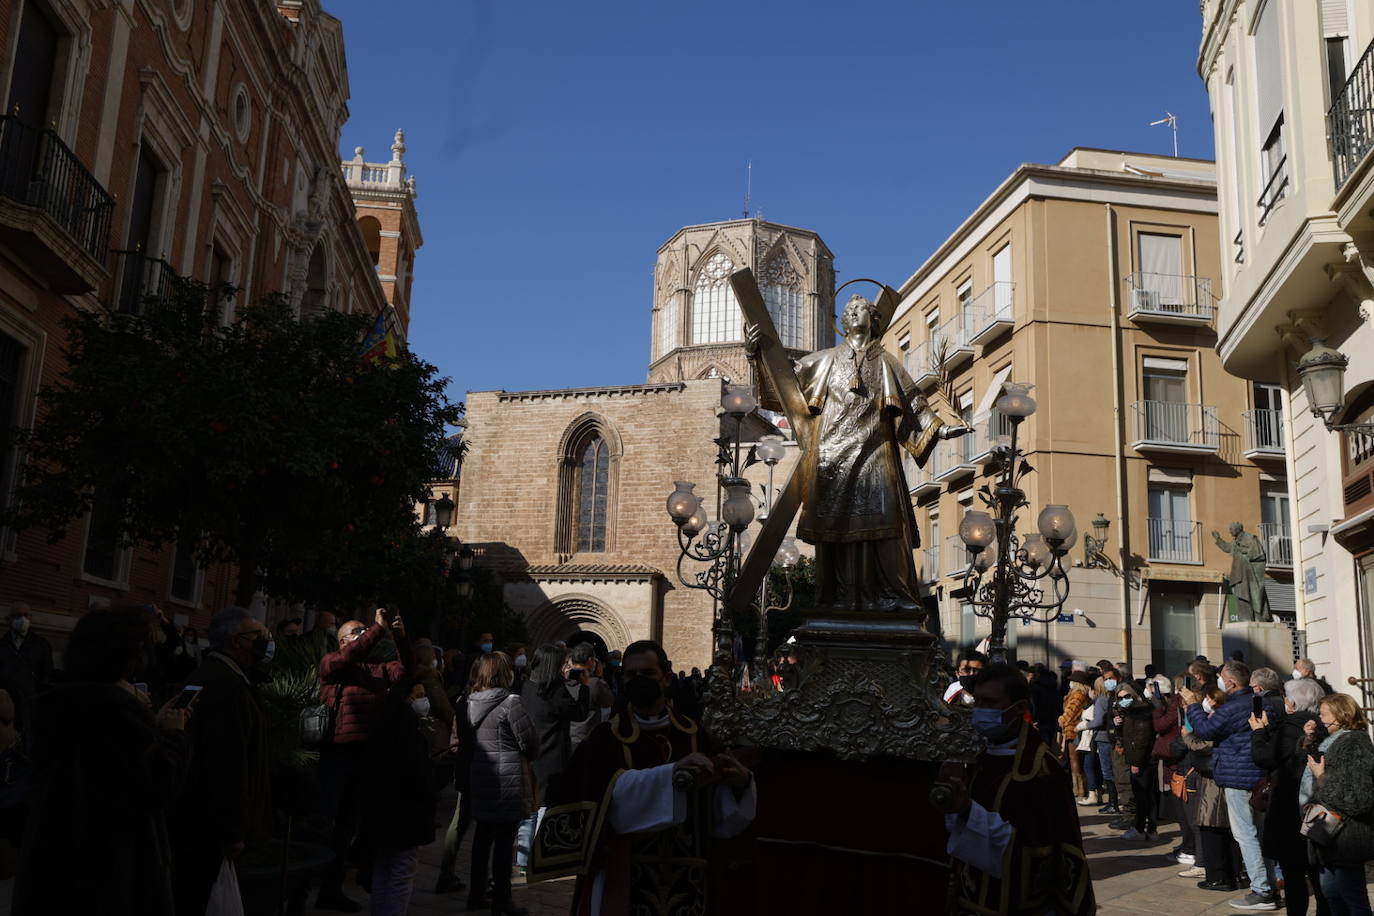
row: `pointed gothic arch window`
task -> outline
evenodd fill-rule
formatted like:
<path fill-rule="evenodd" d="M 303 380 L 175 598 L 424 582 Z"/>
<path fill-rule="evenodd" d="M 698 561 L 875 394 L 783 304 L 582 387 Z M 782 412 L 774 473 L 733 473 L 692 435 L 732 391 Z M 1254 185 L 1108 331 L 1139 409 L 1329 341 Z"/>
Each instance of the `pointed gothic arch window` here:
<path fill-rule="evenodd" d="M 803 335 L 801 282 L 799 274 L 782 251 L 777 251 L 766 261 L 762 274 L 762 293 L 768 310 L 784 346 L 800 350 L 806 346 Z"/>
<path fill-rule="evenodd" d="M 694 290 L 692 310 L 692 343 L 697 345 L 741 340 L 742 316 L 728 279 L 735 268 L 730 258 L 722 253 L 716 251 L 699 270 Z"/>
<path fill-rule="evenodd" d="M 616 512 L 617 471 L 620 452 L 619 437 L 604 419 L 589 413 L 575 421 L 564 434 L 560 458 L 558 516 L 555 534 L 555 549 L 559 554 L 603 553 L 613 549 Z"/>
<path fill-rule="evenodd" d="M 680 326 L 679 293 L 675 288 L 679 283 L 677 265 L 671 262 L 664 270 L 659 285 L 660 306 L 657 315 L 656 358 L 662 357 L 680 345 Z"/>

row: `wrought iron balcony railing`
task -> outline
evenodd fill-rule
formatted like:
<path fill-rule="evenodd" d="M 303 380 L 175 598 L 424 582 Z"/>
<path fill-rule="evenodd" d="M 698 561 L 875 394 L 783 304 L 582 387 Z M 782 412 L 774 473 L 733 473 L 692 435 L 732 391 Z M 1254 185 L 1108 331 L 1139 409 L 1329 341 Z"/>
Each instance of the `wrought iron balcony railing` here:
<path fill-rule="evenodd" d="M 1220 432 L 1216 408 L 1210 405 L 1177 403 L 1169 401 L 1143 400 L 1134 403 L 1135 435 L 1132 445 L 1134 449 L 1179 452 L 1216 452 L 1219 446 Z"/>
<path fill-rule="evenodd" d="M 1329 147 L 1333 164 L 1335 186 L 1339 191 L 1374 144 L 1374 43 L 1371 43 L 1353 69 L 1341 91 L 1333 101 L 1326 118 Z"/>
<path fill-rule="evenodd" d="M 1284 427 L 1282 411 L 1269 409 L 1258 409 L 1243 412 L 1242 416 L 1245 420 L 1246 442 L 1245 453 L 1247 457 L 1268 456 L 1283 456 L 1285 449 Z"/>
<path fill-rule="evenodd" d="M 1258 223 L 1263 226 L 1273 209 L 1286 194 L 1288 185 L 1287 156 L 1283 155 L 1275 166 L 1257 202 L 1260 212 Z"/>
<path fill-rule="evenodd" d="M 1129 274 L 1130 302 L 1129 318 L 1142 319 L 1175 323 L 1204 324 L 1212 321 L 1214 302 L 1211 279 L 1203 277 L 1143 272 Z"/>
<path fill-rule="evenodd" d="M 1154 561 L 1181 563 L 1200 563 L 1202 558 L 1201 521 L 1147 517 L 1147 537 L 1148 559 Z"/>
<path fill-rule="evenodd" d="M 110 253 L 116 255 L 115 285 L 110 306 L 112 310 L 122 313 L 140 315 L 150 306 L 167 306 L 180 291 L 184 281 L 165 260 L 150 257 L 140 252 L 116 250 Z"/>
<path fill-rule="evenodd" d="M 973 473 L 975 469 L 972 454 L 972 446 L 966 442 L 972 436 L 964 436 L 959 438 L 943 440 L 937 443 L 932 451 L 928 465 L 933 479 L 942 482 Z"/>
<path fill-rule="evenodd" d="M 922 570 L 922 581 L 927 582 L 933 582 L 939 579 L 941 574 L 940 561 L 940 555 L 941 549 L 939 545 L 934 545 L 923 549 L 922 554 L 923 563 Z"/>
<path fill-rule="evenodd" d="M 958 535 L 954 535 L 945 539 L 946 546 L 947 568 L 951 575 L 959 576 L 970 566 L 971 558 L 967 547 Z"/>
<path fill-rule="evenodd" d="M 63 229 L 79 247 L 94 258 L 103 259 L 108 246 L 110 225 L 114 204 L 112 197 L 91 174 L 54 131 L 24 124 L 15 115 L 0 116 L 0 196 L 42 211 Z"/>
<path fill-rule="evenodd" d="M 1293 564 L 1292 540 L 1289 528 L 1285 525 L 1274 523 L 1259 523 L 1259 537 L 1266 550 L 1267 565 L 1271 567 L 1292 568 Z"/>

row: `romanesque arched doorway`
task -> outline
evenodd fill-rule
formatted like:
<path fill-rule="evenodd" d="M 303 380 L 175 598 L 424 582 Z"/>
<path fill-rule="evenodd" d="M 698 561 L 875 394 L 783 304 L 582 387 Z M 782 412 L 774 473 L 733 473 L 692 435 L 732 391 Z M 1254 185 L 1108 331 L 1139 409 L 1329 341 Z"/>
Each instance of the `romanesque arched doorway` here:
<path fill-rule="evenodd" d="M 617 649 L 623 650 L 631 640 L 628 628 L 616 612 L 590 596 L 577 594 L 554 597 L 530 614 L 527 620 L 527 628 L 535 645 L 562 640 L 572 646 L 577 641 L 592 641 L 599 652 Z"/>

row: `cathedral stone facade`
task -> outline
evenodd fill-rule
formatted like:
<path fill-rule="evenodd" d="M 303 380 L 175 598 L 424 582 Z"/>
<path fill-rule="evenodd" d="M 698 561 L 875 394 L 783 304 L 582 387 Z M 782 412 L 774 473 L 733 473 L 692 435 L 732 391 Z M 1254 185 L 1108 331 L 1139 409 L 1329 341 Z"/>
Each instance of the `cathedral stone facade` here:
<path fill-rule="evenodd" d="M 679 539 L 664 507 L 675 480 L 693 480 L 715 518 L 716 437 L 735 430 L 733 420 L 722 420 L 719 400 L 726 386 L 755 383 L 743 350 L 740 311 L 727 281 L 731 272 L 745 266 L 753 268 L 783 339 L 798 354 L 833 344 L 833 258 L 817 234 L 752 219 L 683 228 L 659 250 L 654 292 L 651 360 L 647 384 L 522 392 L 472 391 L 467 398 L 467 444 L 455 522 L 458 536 L 475 550 L 476 563 L 500 573 L 508 605 L 525 615 L 532 642 L 590 637 L 614 650 L 642 637 L 662 640 L 676 668 L 707 665 L 714 604 L 705 591 L 683 587 L 678 577 Z M 776 430 L 765 413 L 746 418 L 742 437 L 746 444 Z M 796 457 L 794 447 L 774 474 L 780 487 Z M 748 475 L 758 485 L 768 476 L 760 463 Z M 688 575 L 705 566 L 684 563 Z"/>

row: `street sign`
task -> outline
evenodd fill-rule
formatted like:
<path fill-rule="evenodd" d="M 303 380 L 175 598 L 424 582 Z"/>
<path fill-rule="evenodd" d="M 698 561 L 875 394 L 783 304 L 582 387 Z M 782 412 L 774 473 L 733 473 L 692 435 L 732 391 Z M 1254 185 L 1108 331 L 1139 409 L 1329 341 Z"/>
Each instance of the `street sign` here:
<path fill-rule="evenodd" d="M 1056 616 L 1056 623 L 1067 624 L 1073 624 L 1075 620 L 1075 615 L 1071 613 L 1062 613 Z"/>
<path fill-rule="evenodd" d="M 1310 595 L 1317 593 L 1317 572 L 1315 567 L 1307 567 L 1305 570 L 1304 582 L 1305 590 L 1305 594 Z"/>

